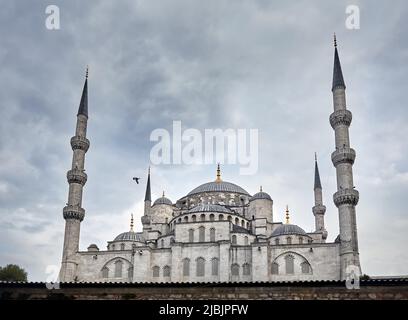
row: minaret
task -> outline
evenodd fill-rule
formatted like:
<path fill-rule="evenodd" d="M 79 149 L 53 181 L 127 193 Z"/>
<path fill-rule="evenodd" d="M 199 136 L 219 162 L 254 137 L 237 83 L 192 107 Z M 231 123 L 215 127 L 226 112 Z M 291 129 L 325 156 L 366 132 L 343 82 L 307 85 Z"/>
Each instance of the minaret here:
<path fill-rule="evenodd" d="M 149 215 L 151 207 L 151 194 L 150 177 L 150 167 L 149 165 L 148 174 L 146 189 L 144 203 L 144 215 Z"/>
<path fill-rule="evenodd" d="M 76 265 L 77 267 L 76 255 L 79 249 L 80 224 L 85 217 L 85 211 L 82 207 L 82 198 L 83 188 L 87 180 L 87 176 L 84 169 L 85 155 L 90 145 L 90 143 L 86 136 L 88 116 L 88 88 L 87 84 L 88 78 L 88 67 L 86 73 L 86 77 L 77 116 L 76 133 L 71 139 L 71 145 L 73 152 L 72 164 L 71 169 L 67 173 L 67 180 L 69 184 L 68 204 L 63 208 L 63 216 L 66 221 L 65 229 L 62 264 L 60 274 L 60 281 L 65 282 L 74 281 L 76 277 Z"/>
<path fill-rule="evenodd" d="M 316 153 L 315 154 L 315 166 L 314 189 L 314 196 L 315 204 L 312 210 L 315 217 L 315 232 L 319 232 L 322 233 L 322 238 L 324 241 L 327 237 L 327 232 L 324 225 L 324 216 L 327 208 L 323 204 L 322 193 L 322 189 L 319 172 Z"/>
<path fill-rule="evenodd" d="M 346 109 L 346 104 L 345 85 L 339 58 L 337 47 L 336 37 L 334 35 L 334 45 L 335 49 L 334 56 L 333 82 L 332 87 L 334 111 L 330 116 L 330 123 L 335 133 L 335 141 L 336 149 L 331 156 L 333 164 L 336 168 L 337 180 L 337 191 L 333 196 L 334 202 L 338 209 L 339 215 L 340 239 L 340 247 L 341 279 L 345 279 L 348 272 L 351 272 L 349 266 L 357 267 L 361 275 L 358 247 L 355 206 L 357 205 L 359 198 L 359 193 L 354 187 L 352 167 L 355 159 L 356 153 L 350 146 L 349 135 L 349 129 L 352 119 L 352 113 Z"/>

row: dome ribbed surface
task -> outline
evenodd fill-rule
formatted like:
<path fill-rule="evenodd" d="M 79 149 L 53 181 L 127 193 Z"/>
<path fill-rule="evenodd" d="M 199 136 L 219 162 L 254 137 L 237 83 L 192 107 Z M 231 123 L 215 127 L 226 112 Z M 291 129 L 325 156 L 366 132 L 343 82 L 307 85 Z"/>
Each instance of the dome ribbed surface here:
<path fill-rule="evenodd" d="M 282 224 L 282 225 L 278 227 L 272 232 L 271 236 L 289 235 L 293 234 L 306 235 L 306 233 L 303 229 L 296 225 L 290 224 Z"/>
<path fill-rule="evenodd" d="M 188 196 L 201 193 L 208 192 L 229 192 L 238 193 L 242 194 L 249 195 L 249 193 L 241 187 L 235 184 L 228 182 L 224 181 L 218 182 L 213 181 L 215 182 L 209 182 L 201 185 L 194 189 L 188 193 Z"/>
<path fill-rule="evenodd" d="M 189 213 L 206 212 L 213 212 L 230 213 L 234 213 L 229 209 L 220 205 L 212 204 L 200 204 L 195 207 L 189 210 Z"/>

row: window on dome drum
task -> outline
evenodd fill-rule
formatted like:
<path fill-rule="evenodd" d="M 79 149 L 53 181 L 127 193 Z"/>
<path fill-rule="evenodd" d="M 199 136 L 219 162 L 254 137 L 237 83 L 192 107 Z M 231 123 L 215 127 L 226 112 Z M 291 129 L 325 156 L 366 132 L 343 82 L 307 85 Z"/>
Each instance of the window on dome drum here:
<path fill-rule="evenodd" d="M 189 229 L 189 242 L 194 242 L 194 230 L 193 229 Z"/>
<path fill-rule="evenodd" d="M 238 225 L 239 225 L 239 219 L 237 218 L 235 218 L 235 224 Z"/>
<path fill-rule="evenodd" d="M 232 222 L 232 216 L 228 216 L 228 221 Z"/>
<path fill-rule="evenodd" d="M 205 216 L 206 215 L 202 214 L 200 216 L 200 221 L 205 221 Z"/>
<path fill-rule="evenodd" d="M 153 277 L 159 277 L 160 275 L 160 267 L 158 266 L 154 266 L 152 269 L 153 273 Z"/>
<path fill-rule="evenodd" d="M 310 274 L 311 272 L 311 268 L 308 262 L 305 261 L 301 263 L 301 269 L 303 274 Z"/>
<path fill-rule="evenodd" d="M 211 263 L 212 261 L 212 275 L 214 276 L 218 276 L 219 265 L 219 261 L 218 258 L 212 258 Z"/>
<path fill-rule="evenodd" d="M 201 257 L 200 257 L 196 259 L 196 276 L 204 276 L 205 274 L 205 259 Z"/>
<path fill-rule="evenodd" d="M 236 245 L 237 243 L 237 237 L 238 236 L 234 235 L 232 237 L 232 244 Z"/>
<path fill-rule="evenodd" d="M 280 243 L 280 241 L 278 237 L 276 240 L 275 238 L 275 245 L 279 245 Z"/>
<path fill-rule="evenodd" d="M 102 270 L 102 278 L 108 278 L 109 276 L 109 269 L 105 266 Z"/>
<path fill-rule="evenodd" d="M 196 222 L 196 215 L 193 215 L 192 217 L 192 221 L 195 222 Z"/>
<path fill-rule="evenodd" d="M 163 277 L 170 277 L 171 273 L 171 269 L 169 265 L 168 267 L 167 265 L 163 267 Z"/>
<path fill-rule="evenodd" d="M 164 239 L 161 239 L 161 247 L 164 248 Z"/>
<path fill-rule="evenodd" d="M 122 277 L 122 273 L 123 263 L 121 260 L 117 260 L 115 263 L 115 278 L 120 278 Z"/>
<path fill-rule="evenodd" d="M 287 244 L 291 245 L 292 243 L 292 238 L 291 237 L 287 237 Z"/>
<path fill-rule="evenodd" d="M 214 242 L 216 241 L 215 230 L 216 232 L 215 228 L 211 228 L 210 231 L 210 242 Z"/>
<path fill-rule="evenodd" d="M 219 220 L 224 220 L 224 217 L 221 213 L 219 216 Z"/>
<path fill-rule="evenodd" d="M 199 242 L 205 242 L 205 227 L 201 226 L 200 228 L 199 226 Z"/>
<path fill-rule="evenodd" d="M 244 245 L 248 245 L 248 241 L 249 243 L 248 238 L 246 235 L 244 238 Z"/>
<path fill-rule="evenodd" d="M 241 227 L 245 227 L 245 221 L 243 220 L 241 220 Z"/>
<path fill-rule="evenodd" d="M 210 214 L 210 221 L 214 221 L 215 217 L 214 214 Z"/>
<path fill-rule="evenodd" d="M 279 274 L 279 263 L 278 265 L 275 261 L 273 264 L 272 262 L 272 266 L 271 270 L 272 268 L 271 273 L 273 274 L 277 274 L 275 275 Z"/>
<path fill-rule="evenodd" d="M 248 276 L 251 274 L 251 268 L 250 264 L 246 263 L 244 264 L 243 265 L 243 275 Z"/>
<path fill-rule="evenodd" d="M 299 244 L 303 244 L 303 238 L 301 237 L 299 237 Z"/>
<path fill-rule="evenodd" d="M 120 244 L 121 250 L 125 250 L 125 244 L 123 243 L 121 245 Z"/>
<path fill-rule="evenodd" d="M 285 258 L 285 264 L 286 274 L 294 274 L 294 257 L 291 255 L 287 255 Z"/>
<path fill-rule="evenodd" d="M 184 222 L 188 222 L 188 216 L 185 216 L 184 218 Z"/>
<path fill-rule="evenodd" d="M 180 217 L 177 221 L 177 223 L 181 223 L 181 219 Z"/>
<path fill-rule="evenodd" d="M 237 264 L 233 264 L 231 267 L 231 275 L 234 276 L 239 276 L 239 265 Z"/>
<path fill-rule="evenodd" d="M 186 259 L 183 259 L 183 276 L 189 276 L 190 274 L 190 260 L 188 258 L 184 258 Z"/>

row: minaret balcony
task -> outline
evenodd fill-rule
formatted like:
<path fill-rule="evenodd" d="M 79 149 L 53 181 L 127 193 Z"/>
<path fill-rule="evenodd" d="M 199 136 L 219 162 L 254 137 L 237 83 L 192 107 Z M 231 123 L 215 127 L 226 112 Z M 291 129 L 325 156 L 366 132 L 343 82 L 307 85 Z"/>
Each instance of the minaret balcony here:
<path fill-rule="evenodd" d="M 314 215 L 324 215 L 326 211 L 326 206 L 322 205 L 315 205 L 312 209 Z"/>
<path fill-rule="evenodd" d="M 72 169 L 67 172 L 67 177 L 68 183 L 77 183 L 82 185 L 83 186 L 84 186 L 87 180 L 87 174 L 82 170 L 76 169 Z"/>
<path fill-rule="evenodd" d="M 353 189 L 342 189 L 333 194 L 333 198 L 335 205 L 338 207 L 345 204 L 356 206 L 359 200 L 359 193 L 357 190 Z"/>
<path fill-rule="evenodd" d="M 80 149 L 80 150 L 84 150 L 86 153 L 89 148 L 90 144 L 90 143 L 88 139 L 84 137 L 76 135 L 71 138 L 71 146 L 73 150 Z"/>
<path fill-rule="evenodd" d="M 344 110 L 338 110 L 334 112 L 330 115 L 330 123 L 333 129 L 334 129 L 339 125 L 341 125 L 350 126 L 352 119 L 352 113 L 348 110 Z"/>
<path fill-rule="evenodd" d="M 348 163 L 353 164 L 355 160 L 356 154 L 355 150 L 351 148 L 347 147 L 338 148 L 338 149 L 332 153 L 331 158 L 333 165 L 336 166 L 341 163 Z"/>
<path fill-rule="evenodd" d="M 84 218 L 85 214 L 85 210 L 78 206 L 68 205 L 63 208 L 63 215 L 64 219 L 76 219 L 82 221 Z"/>

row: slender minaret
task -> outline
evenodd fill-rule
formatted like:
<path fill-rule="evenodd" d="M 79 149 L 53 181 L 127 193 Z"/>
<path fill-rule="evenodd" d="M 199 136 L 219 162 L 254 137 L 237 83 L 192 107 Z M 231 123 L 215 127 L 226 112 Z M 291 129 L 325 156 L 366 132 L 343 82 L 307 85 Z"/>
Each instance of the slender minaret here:
<path fill-rule="evenodd" d="M 354 187 L 352 167 L 355 159 L 356 153 L 350 146 L 349 135 L 349 129 L 352 119 L 352 113 L 346 109 L 346 103 L 345 86 L 337 48 L 336 38 L 334 35 L 334 45 L 335 49 L 334 56 L 333 82 L 332 87 L 334 111 L 330 116 L 330 123 L 335 133 L 335 141 L 336 149 L 331 156 L 333 164 L 336 168 L 337 180 L 337 191 L 333 196 L 334 202 L 338 209 L 339 215 L 340 239 L 340 247 L 341 279 L 345 279 L 347 275 L 351 270 L 350 266 L 357 267 L 361 275 L 358 247 L 355 206 L 357 205 L 359 198 L 359 193 Z"/>
<path fill-rule="evenodd" d="M 150 167 L 149 165 L 148 174 L 146 189 L 144 203 L 144 215 L 148 215 L 150 213 L 151 205 L 151 194 L 150 177 Z"/>
<path fill-rule="evenodd" d="M 322 189 L 319 172 L 316 153 L 315 154 L 315 165 L 314 188 L 314 196 L 315 204 L 312 210 L 315 217 L 315 232 L 319 232 L 322 233 L 322 238 L 324 241 L 327 237 L 327 232 L 324 225 L 324 216 L 327 208 L 323 204 L 322 193 Z"/>
<path fill-rule="evenodd" d="M 77 116 L 76 133 L 71 139 L 71 145 L 73 152 L 72 164 L 71 169 L 67 173 L 67 178 L 69 185 L 68 203 L 63 210 L 63 216 L 66 221 L 65 229 L 62 264 L 60 274 L 60 281 L 65 282 L 74 281 L 76 277 L 77 255 L 79 248 L 80 224 L 85 217 L 85 211 L 82 207 L 82 198 L 83 188 L 87 180 L 87 176 L 84 169 L 85 155 L 90 145 L 89 141 L 86 137 L 88 114 L 88 89 L 87 85 L 88 77 L 88 67 L 86 73 L 86 77 L 81 99 Z"/>

